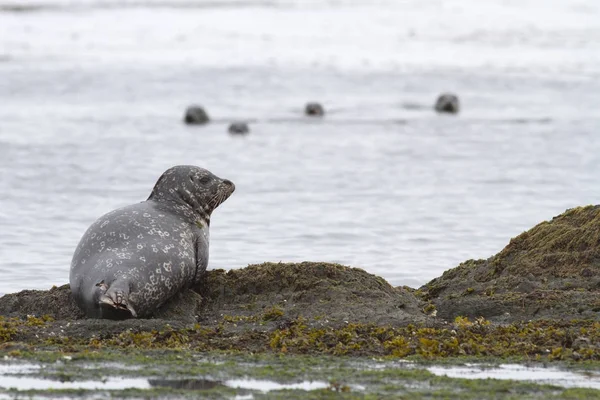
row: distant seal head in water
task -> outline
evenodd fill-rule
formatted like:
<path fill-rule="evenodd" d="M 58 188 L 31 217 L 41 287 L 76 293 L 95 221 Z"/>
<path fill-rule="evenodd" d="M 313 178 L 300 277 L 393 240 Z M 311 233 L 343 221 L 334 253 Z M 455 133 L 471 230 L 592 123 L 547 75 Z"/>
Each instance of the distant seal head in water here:
<path fill-rule="evenodd" d="M 210 119 L 207 113 L 203 107 L 196 105 L 190 105 L 186 110 L 184 116 L 184 122 L 187 124 L 204 124 L 209 123 Z"/>
<path fill-rule="evenodd" d="M 133 317 L 147 317 L 174 295 L 183 289 L 198 283 L 207 267 L 209 254 L 209 229 L 211 213 L 234 192 L 235 186 L 231 181 L 219 178 L 207 170 L 193 166 L 175 166 L 163 173 L 146 201 L 114 210 L 101 217 L 89 227 L 78 244 L 71 263 L 70 282 L 73 297 L 88 317 L 118 319 Z"/>
<path fill-rule="evenodd" d="M 319 103 L 314 102 L 310 102 L 305 105 L 305 115 L 313 117 L 323 117 L 325 113 L 324 107 Z"/>
<path fill-rule="evenodd" d="M 455 114 L 460 111 L 460 105 L 458 97 L 454 94 L 450 93 L 442 93 L 437 99 L 434 108 L 439 113 L 450 113 Z"/>
<path fill-rule="evenodd" d="M 233 122 L 228 128 L 228 132 L 231 134 L 244 135 L 249 133 L 250 132 L 248 124 L 244 122 Z"/>

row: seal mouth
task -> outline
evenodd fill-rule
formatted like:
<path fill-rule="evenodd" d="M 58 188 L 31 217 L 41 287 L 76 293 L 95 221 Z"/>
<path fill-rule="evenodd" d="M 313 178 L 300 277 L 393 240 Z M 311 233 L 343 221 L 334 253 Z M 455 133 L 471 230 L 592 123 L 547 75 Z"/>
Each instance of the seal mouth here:
<path fill-rule="evenodd" d="M 216 209 L 219 205 L 223 203 L 226 199 L 230 197 L 235 190 L 235 185 L 229 180 L 225 179 L 219 184 L 217 193 L 209 202 L 209 208 L 212 210 Z"/>

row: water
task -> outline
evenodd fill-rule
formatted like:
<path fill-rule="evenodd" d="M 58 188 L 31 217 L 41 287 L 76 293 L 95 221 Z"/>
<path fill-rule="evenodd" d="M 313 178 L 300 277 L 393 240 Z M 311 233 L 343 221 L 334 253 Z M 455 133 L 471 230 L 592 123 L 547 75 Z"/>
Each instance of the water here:
<path fill-rule="evenodd" d="M 183 379 L 158 379 L 139 377 L 104 376 L 100 379 L 51 380 L 35 375 L 41 370 L 38 364 L 1 364 L 0 369 L 0 389 L 33 390 L 58 390 L 65 389 L 110 390 L 167 388 L 202 391 L 225 387 L 237 389 L 240 396 L 245 391 L 257 391 L 265 393 L 283 390 L 298 390 L 309 391 L 331 387 L 331 383 L 321 380 L 306 380 L 293 383 L 281 383 L 266 379 L 255 379 L 250 377 L 220 380 L 209 377 L 202 377 Z M 494 379 L 533 382 L 537 384 L 547 384 L 567 388 L 585 388 L 600 389 L 600 376 L 595 372 L 573 372 L 554 367 L 527 366 L 515 364 L 503 364 L 496 366 L 488 366 L 481 364 L 469 364 L 462 366 L 432 366 L 425 368 L 436 375 L 445 376 L 452 378 L 481 379 Z M 365 392 L 368 387 L 358 384 L 352 384 L 348 386 L 354 392 Z M 362 367 L 366 370 L 380 370 L 382 365 L 370 364 Z M 401 369 L 417 367 L 411 363 L 404 363 L 396 367 Z M 246 397 L 254 398 L 251 393 Z"/>
<path fill-rule="evenodd" d="M 476 379 L 506 379 L 518 381 L 529 381 L 538 384 L 547 384 L 569 388 L 585 388 L 600 389 L 600 375 L 596 372 L 581 373 L 566 371 L 562 369 L 554 367 L 531 367 L 515 364 L 503 364 L 496 367 L 486 367 L 476 364 L 469 364 L 464 366 L 445 367 L 435 366 L 426 368 L 431 372 L 437 375 L 446 376 L 453 378 Z"/>
<path fill-rule="evenodd" d="M 485 258 L 499 251 L 511 237 L 571 207 L 599 202 L 600 115 L 600 3 L 593 0 L 387 1 L 369 2 L 241 1 L 224 2 L 186 1 L 0 1 L 0 110 L 0 292 L 12 292 L 27 288 L 45 288 L 67 282 L 71 256 L 82 234 L 95 219 L 112 209 L 146 199 L 158 176 L 171 165 L 193 163 L 234 181 L 238 190 L 215 212 L 211 227 L 211 268 L 237 268 L 263 261 L 333 261 L 363 268 L 398 285 L 419 286 L 468 258 Z M 437 94 L 452 90 L 460 95 L 463 111 L 459 116 L 440 116 L 430 111 Z M 181 124 L 182 112 L 189 103 L 202 103 L 216 122 L 206 127 L 188 127 Z M 328 114 L 323 121 L 307 121 L 301 113 L 307 101 L 322 101 Z M 251 119 L 249 137 L 230 137 L 226 132 L 228 121 Z M 15 4 L 37 5 L 30 10 L 10 11 Z"/>
<path fill-rule="evenodd" d="M 42 370 L 41 366 L 36 364 L 0 364 L 0 389 L 33 390 L 55 390 L 74 389 L 97 390 L 148 389 L 158 387 L 193 390 L 208 390 L 217 387 L 228 387 L 238 389 L 266 392 L 277 390 L 303 390 L 307 391 L 327 388 L 331 385 L 327 382 L 307 380 L 296 383 L 279 383 L 271 380 L 246 378 L 219 380 L 209 378 L 179 379 L 152 379 L 141 377 L 110 377 L 104 376 L 100 379 L 94 380 L 90 379 L 80 380 L 54 380 L 41 377 L 36 374 Z M 364 390 L 364 386 L 352 385 L 354 389 Z"/>

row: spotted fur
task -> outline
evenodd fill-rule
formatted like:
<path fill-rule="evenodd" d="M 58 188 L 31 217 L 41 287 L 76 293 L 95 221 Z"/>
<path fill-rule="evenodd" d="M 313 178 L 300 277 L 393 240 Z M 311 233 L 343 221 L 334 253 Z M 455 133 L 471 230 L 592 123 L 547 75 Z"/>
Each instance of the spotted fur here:
<path fill-rule="evenodd" d="M 179 291 L 198 282 L 207 267 L 209 251 L 209 228 L 211 212 L 230 196 L 236 188 L 232 182 L 219 178 L 207 170 L 193 166 L 175 166 L 163 173 L 146 201 L 112 211 L 101 217 L 88 228 L 76 249 L 71 264 L 70 279 L 71 289 L 75 300 L 90 318 L 109 318 L 148 317 L 159 307 Z"/>

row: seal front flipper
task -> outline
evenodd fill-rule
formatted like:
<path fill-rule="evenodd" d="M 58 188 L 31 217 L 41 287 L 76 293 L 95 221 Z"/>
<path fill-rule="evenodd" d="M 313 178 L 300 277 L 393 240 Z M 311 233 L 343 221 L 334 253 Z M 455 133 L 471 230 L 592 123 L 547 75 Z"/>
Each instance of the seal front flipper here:
<path fill-rule="evenodd" d="M 208 265 L 208 258 L 209 254 L 208 250 L 209 246 L 208 237 L 208 230 L 201 230 L 195 242 L 195 252 L 196 268 L 194 272 L 194 276 L 192 282 L 193 286 L 199 285 L 205 277 L 205 273 Z"/>
<path fill-rule="evenodd" d="M 123 319 L 131 317 L 137 317 L 137 313 L 129 297 L 130 288 L 128 283 L 122 280 L 116 280 L 111 285 L 107 285 L 103 282 L 97 285 L 101 292 L 105 291 L 99 295 L 99 305 L 102 310 L 102 318 L 119 319 Z"/>

